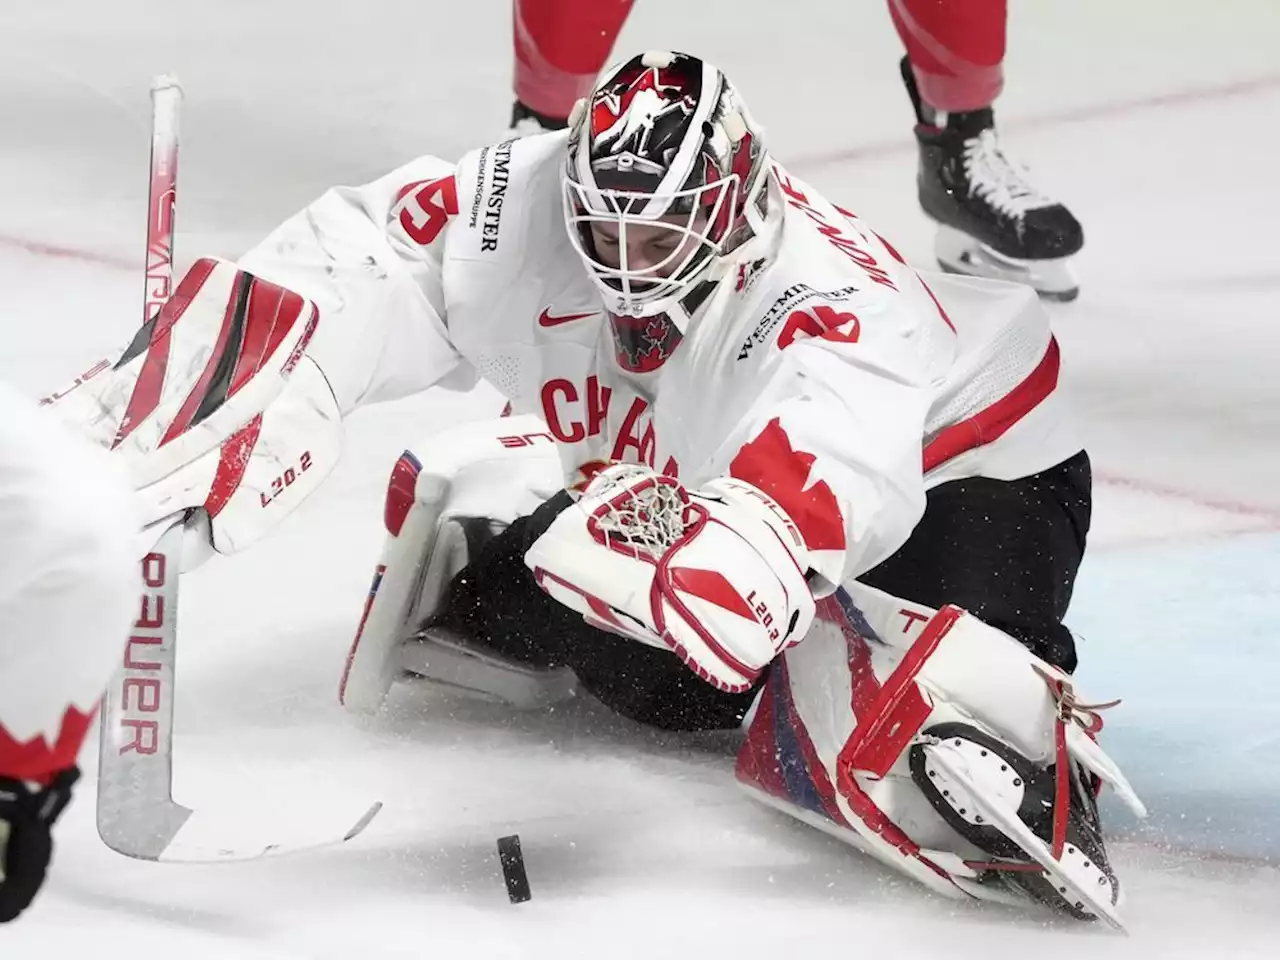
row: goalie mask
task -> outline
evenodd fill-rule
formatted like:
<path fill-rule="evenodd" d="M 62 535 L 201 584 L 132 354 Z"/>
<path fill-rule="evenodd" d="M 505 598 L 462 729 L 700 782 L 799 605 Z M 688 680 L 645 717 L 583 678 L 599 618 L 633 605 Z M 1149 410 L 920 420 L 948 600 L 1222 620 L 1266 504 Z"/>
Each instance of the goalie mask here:
<path fill-rule="evenodd" d="M 762 139 L 736 90 L 716 67 L 681 53 L 650 53 L 634 58 L 605 74 L 589 99 L 579 101 L 571 117 L 566 168 L 563 180 L 565 212 L 569 236 L 612 315 L 622 318 L 668 317 L 680 331 L 731 265 L 756 250 L 766 233 L 768 160 Z"/>

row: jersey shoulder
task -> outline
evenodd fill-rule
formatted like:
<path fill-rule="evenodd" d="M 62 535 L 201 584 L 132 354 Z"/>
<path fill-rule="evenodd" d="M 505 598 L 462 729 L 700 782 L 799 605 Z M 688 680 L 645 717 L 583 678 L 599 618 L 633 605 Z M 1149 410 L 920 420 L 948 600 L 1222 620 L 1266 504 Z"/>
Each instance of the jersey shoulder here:
<path fill-rule="evenodd" d="M 814 271 L 820 269 L 864 286 L 868 289 L 899 293 L 914 281 L 914 272 L 892 245 L 849 209 L 829 200 L 813 186 L 792 175 L 780 166 L 775 166 L 774 172 L 784 210 L 782 232 L 782 254 Z"/>
<path fill-rule="evenodd" d="M 562 155 L 564 134 L 556 133 L 504 140 L 468 151 L 455 163 L 432 156 L 422 156 L 358 190 L 358 201 L 372 221 L 385 221 L 387 236 L 407 259 L 459 259 L 495 263 L 513 260 L 527 240 L 530 223 L 541 223 L 543 233 L 547 233 L 547 213 L 558 201 L 558 159 Z"/>
<path fill-rule="evenodd" d="M 509 139 L 468 152 L 459 162 L 457 173 L 458 210 L 456 223 L 451 226 L 447 252 L 450 259 L 516 265 L 543 250 L 562 230 L 560 179 L 567 139 L 567 131 L 553 132 Z"/>
<path fill-rule="evenodd" d="M 737 339 L 735 361 L 740 362 L 770 348 L 783 349 L 803 336 L 841 336 L 838 328 L 849 325 L 855 317 L 885 311 L 898 301 L 912 273 L 874 233 L 851 214 L 830 203 L 814 189 L 776 166 L 770 199 L 782 207 L 776 243 L 768 259 L 740 265 L 731 281 L 735 288 L 731 301 L 735 320 L 726 326 Z"/>

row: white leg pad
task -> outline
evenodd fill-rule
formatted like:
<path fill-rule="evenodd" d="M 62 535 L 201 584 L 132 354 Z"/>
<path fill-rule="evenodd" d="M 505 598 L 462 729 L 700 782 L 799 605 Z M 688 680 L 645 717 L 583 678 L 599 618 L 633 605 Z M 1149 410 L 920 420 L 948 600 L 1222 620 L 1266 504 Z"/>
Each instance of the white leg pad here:
<path fill-rule="evenodd" d="M 393 682 L 402 674 L 399 647 L 420 622 L 433 613 L 446 586 L 465 561 L 465 547 L 454 517 L 486 517 L 502 525 L 530 512 L 563 487 L 563 473 L 554 443 L 537 417 L 521 416 L 468 424 L 436 434 L 418 447 L 422 456 L 408 450 L 395 465 L 389 485 L 385 515 L 387 537 L 340 684 L 339 701 L 356 714 L 377 712 Z"/>

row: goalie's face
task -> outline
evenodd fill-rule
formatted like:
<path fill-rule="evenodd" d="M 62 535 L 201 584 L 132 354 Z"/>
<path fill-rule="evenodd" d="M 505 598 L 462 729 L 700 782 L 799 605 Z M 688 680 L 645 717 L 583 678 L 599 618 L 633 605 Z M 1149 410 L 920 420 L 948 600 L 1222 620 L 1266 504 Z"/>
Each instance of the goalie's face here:
<path fill-rule="evenodd" d="M 601 222 L 591 223 L 589 227 L 591 242 L 599 262 L 609 269 L 659 279 L 667 279 L 696 252 L 701 243 L 699 237 L 685 229 L 687 217 L 679 215 L 665 216 L 653 223 Z M 695 221 L 695 229 L 705 228 L 705 216 Z"/>
<path fill-rule="evenodd" d="M 565 208 L 571 239 L 611 312 L 634 317 L 654 316 L 666 312 L 706 276 L 720 254 L 729 211 L 737 194 L 737 178 L 731 178 L 669 194 L 600 189 L 588 190 L 571 181 L 566 183 Z"/>
<path fill-rule="evenodd" d="M 563 174 L 564 212 L 570 239 L 611 315 L 637 319 L 667 315 L 682 330 L 721 279 L 763 225 L 767 157 L 739 97 L 719 70 L 694 56 L 652 50 L 606 72 L 589 97 L 579 101 L 569 119 L 566 161 Z"/>

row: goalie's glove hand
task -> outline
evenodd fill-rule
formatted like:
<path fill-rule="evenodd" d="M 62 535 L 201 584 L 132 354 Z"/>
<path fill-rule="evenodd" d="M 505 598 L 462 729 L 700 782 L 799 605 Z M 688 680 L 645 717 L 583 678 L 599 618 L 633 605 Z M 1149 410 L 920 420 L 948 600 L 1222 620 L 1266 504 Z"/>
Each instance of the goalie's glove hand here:
<path fill-rule="evenodd" d="M 78 769 L 73 767 L 56 775 L 47 788 L 0 776 L 0 923 L 14 920 L 29 906 L 43 884 L 53 849 L 51 827 L 71 799 L 71 788 L 79 777 Z"/>
<path fill-rule="evenodd" d="M 747 691 L 779 651 L 803 639 L 815 615 L 814 599 L 806 581 L 807 551 L 796 526 L 778 504 L 752 485 L 722 477 L 693 492 L 675 480 L 638 465 L 616 464 L 595 476 L 577 503 L 563 511 L 524 557 L 539 586 L 556 600 L 580 612 L 594 626 L 673 651 L 704 680 L 727 692 Z"/>

